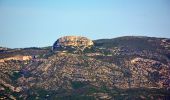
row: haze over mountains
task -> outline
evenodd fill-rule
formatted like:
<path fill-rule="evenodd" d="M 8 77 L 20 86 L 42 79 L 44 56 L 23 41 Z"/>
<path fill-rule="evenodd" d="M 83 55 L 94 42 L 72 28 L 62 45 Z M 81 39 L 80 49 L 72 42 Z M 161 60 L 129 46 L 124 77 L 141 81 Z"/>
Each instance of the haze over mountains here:
<path fill-rule="evenodd" d="M 79 99 L 91 100 L 96 99 L 102 100 L 117 99 L 115 100 L 126 99 L 130 100 L 133 99 L 137 100 L 154 99 L 169 99 L 170 91 L 170 39 L 166 38 L 144 37 L 132 36 L 128 36 L 110 39 L 91 40 L 85 37 L 69 36 L 58 38 L 52 46 L 41 48 L 27 48 L 13 49 L 0 47 L 0 98 L 3 99 L 47 99 L 51 100 L 56 99 L 65 99 L 67 100 L 74 99 L 72 100 Z"/>

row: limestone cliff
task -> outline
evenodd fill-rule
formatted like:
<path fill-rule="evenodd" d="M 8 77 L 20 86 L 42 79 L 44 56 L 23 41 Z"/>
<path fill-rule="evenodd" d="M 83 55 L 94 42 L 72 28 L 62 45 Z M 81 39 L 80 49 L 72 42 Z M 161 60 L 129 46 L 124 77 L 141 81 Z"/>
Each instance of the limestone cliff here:
<path fill-rule="evenodd" d="M 93 46 L 93 44 L 92 40 L 89 39 L 85 37 L 77 36 L 66 36 L 59 38 L 54 44 L 53 46 L 53 50 L 58 50 L 56 49 L 63 47 L 61 48 L 65 47 L 63 48 L 70 47 L 83 50 L 83 49 Z"/>
<path fill-rule="evenodd" d="M 31 60 L 33 58 L 30 56 L 25 56 L 17 55 L 15 56 L 2 59 L 0 59 L 0 63 L 3 62 L 13 60 L 23 61 L 27 60 Z"/>

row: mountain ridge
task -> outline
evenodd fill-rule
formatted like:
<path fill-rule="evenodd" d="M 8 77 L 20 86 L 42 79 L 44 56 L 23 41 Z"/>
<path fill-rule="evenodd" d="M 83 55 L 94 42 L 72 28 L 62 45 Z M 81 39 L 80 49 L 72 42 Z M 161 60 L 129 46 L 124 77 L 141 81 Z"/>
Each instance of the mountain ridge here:
<path fill-rule="evenodd" d="M 169 98 L 170 78 L 170 57 L 170 43 L 168 38 L 138 37 L 133 37 L 122 37 L 111 39 L 94 40 L 94 45 L 90 48 L 85 48 L 81 53 L 77 52 L 69 51 L 62 50 L 58 52 L 53 52 L 51 47 L 43 48 L 11 49 L 0 52 L 1 59 L 7 58 L 11 56 L 19 55 L 26 56 L 31 56 L 33 59 L 25 60 L 11 60 L 0 63 L 1 80 L 22 91 L 17 92 L 13 90 L 7 91 L 7 85 L 0 83 L 0 89 L 2 97 L 7 98 L 7 95 L 11 95 L 15 98 L 35 99 L 37 98 L 42 99 L 46 98 L 53 99 L 66 99 L 70 98 L 74 99 L 76 98 L 83 99 L 81 98 L 98 99 L 140 99 L 144 98 L 146 99 L 159 98 L 163 99 L 165 98 Z"/>

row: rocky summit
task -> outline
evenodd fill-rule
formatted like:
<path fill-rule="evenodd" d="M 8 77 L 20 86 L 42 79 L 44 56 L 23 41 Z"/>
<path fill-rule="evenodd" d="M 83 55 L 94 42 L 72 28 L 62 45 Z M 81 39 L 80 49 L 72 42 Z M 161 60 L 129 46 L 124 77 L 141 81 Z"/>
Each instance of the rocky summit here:
<path fill-rule="evenodd" d="M 53 46 L 53 50 L 58 50 L 65 49 L 65 51 L 67 47 L 67 49 L 70 48 L 78 50 L 84 50 L 86 48 L 91 48 L 89 47 L 93 46 L 93 44 L 92 40 L 89 39 L 85 37 L 77 36 L 66 36 L 59 38 L 54 44 Z"/>
<path fill-rule="evenodd" d="M 66 36 L 60 38 L 55 42 L 53 46 L 46 47 L 42 48 L 36 48 L 4 49 L 0 51 L 0 99 L 14 100 L 16 99 L 33 100 L 37 99 L 44 100 L 148 100 L 169 100 L 170 98 L 170 39 L 164 38 L 128 36 L 110 39 L 101 39 L 93 41 L 85 37 L 73 36 Z M 74 51 L 82 51 L 80 53 Z"/>

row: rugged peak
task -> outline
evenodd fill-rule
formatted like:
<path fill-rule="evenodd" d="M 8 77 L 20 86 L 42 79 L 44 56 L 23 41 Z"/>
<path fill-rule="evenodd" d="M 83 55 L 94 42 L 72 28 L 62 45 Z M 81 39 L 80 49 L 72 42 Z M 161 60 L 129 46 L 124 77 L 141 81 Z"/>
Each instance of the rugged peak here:
<path fill-rule="evenodd" d="M 53 50 L 56 50 L 60 48 L 65 48 L 70 47 L 76 49 L 84 50 L 86 48 L 93 46 L 93 44 L 92 40 L 89 39 L 85 37 L 77 36 L 66 36 L 59 38 L 54 44 L 53 46 Z"/>

